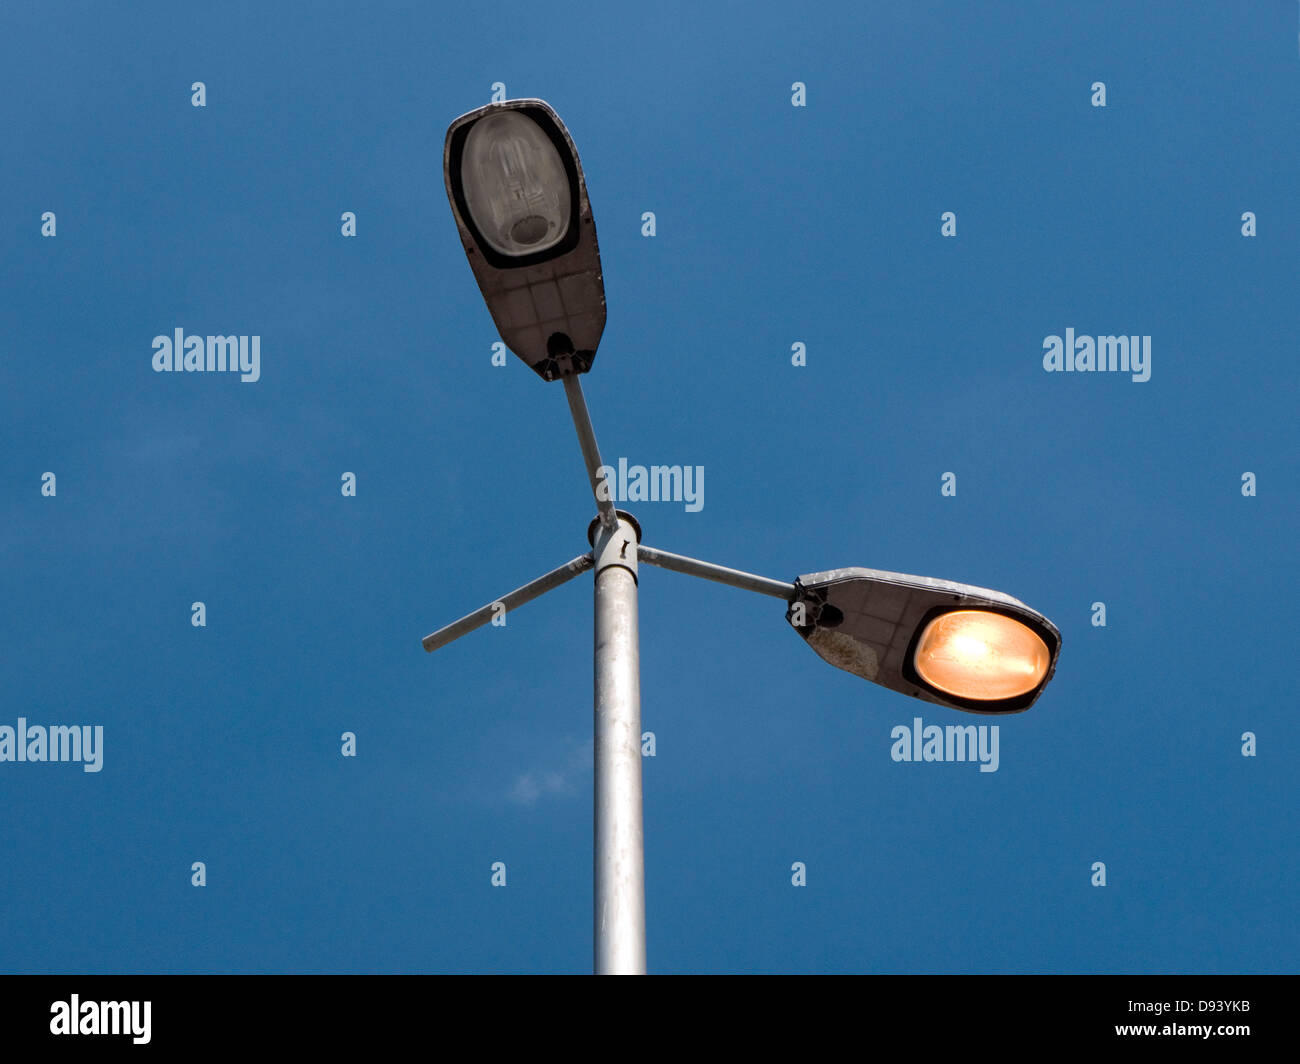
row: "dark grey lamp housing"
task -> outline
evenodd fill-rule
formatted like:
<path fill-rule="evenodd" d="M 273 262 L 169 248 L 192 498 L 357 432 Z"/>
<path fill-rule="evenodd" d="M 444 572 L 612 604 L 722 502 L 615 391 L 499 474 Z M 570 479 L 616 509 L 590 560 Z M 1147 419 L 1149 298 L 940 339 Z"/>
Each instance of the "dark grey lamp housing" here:
<path fill-rule="evenodd" d="M 567 129 L 548 104 L 535 98 L 494 103 L 457 118 L 448 129 L 444 151 L 444 177 L 451 207 L 469 263 L 504 344 L 547 381 L 590 370 L 606 321 L 605 297 L 596 232 L 579 156 Z"/>

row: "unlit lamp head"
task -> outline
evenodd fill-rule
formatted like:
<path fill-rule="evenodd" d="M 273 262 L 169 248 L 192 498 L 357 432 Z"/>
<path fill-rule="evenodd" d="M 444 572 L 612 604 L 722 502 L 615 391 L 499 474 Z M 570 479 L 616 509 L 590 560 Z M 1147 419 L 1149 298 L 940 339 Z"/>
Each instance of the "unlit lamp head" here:
<path fill-rule="evenodd" d="M 494 103 L 459 117 L 448 129 L 444 152 L 444 178 L 452 212 L 471 267 L 504 344 L 547 381 L 589 371 L 606 321 L 605 297 L 596 233 L 581 164 L 572 140 L 558 116 L 543 100 L 525 99 Z"/>
<path fill-rule="evenodd" d="M 796 583 L 798 591 L 787 612 L 787 619 L 823 659 L 841 669 L 916 698 L 972 712 L 993 714 L 1019 712 L 1032 705 L 1053 675 L 1061 644 L 1060 633 L 1050 621 L 1018 600 L 996 591 L 953 582 L 860 568 L 849 568 L 801 577 Z"/>

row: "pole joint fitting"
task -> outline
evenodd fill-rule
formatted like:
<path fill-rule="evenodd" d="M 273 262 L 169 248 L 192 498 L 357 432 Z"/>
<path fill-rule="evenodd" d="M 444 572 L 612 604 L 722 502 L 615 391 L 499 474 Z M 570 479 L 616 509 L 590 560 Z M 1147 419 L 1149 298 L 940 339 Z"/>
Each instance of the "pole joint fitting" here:
<path fill-rule="evenodd" d="M 638 550 L 641 540 L 641 528 L 635 517 L 626 511 L 616 510 L 617 524 L 613 531 L 603 524 L 600 515 L 593 519 L 588 528 L 587 538 L 593 549 L 592 554 L 595 564 L 595 576 L 597 580 L 603 570 L 615 566 L 626 569 L 638 583 Z"/>

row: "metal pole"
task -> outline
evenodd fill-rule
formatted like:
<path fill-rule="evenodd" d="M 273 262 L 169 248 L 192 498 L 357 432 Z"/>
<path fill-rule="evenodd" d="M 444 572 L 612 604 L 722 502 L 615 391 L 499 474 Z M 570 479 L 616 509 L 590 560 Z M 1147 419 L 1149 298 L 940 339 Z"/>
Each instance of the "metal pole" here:
<path fill-rule="evenodd" d="M 612 534 L 597 517 L 588 531 L 595 559 L 594 602 L 594 968 L 596 974 L 646 974 L 643 820 L 637 590 L 637 551 L 640 529 L 631 515 L 618 510 L 616 529 Z"/>

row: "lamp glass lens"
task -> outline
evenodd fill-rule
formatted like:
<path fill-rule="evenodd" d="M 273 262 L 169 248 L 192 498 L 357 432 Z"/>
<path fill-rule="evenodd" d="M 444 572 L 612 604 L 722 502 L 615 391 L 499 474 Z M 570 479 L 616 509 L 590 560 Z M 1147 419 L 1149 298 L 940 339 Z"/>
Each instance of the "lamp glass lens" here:
<path fill-rule="evenodd" d="M 1050 664 L 1050 652 L 1041 637 L 1027 626 L 1008 616 L 981 610 L 955 610 L 936 617 L 927 625 L 917 645 L 914 661 L 915 670 L 924 680 L 945 693 L 972 700 L 1001 700 L 1025 694 L 1035 689 L 1042 681 Z"/>
<path fill-rule="evenodd" d="M 521 256 L 544 251 L 562 240 L 568 229 L 570 217 L 570 186 L 564 165 L 553 143 L 536 123 L 518 111 L 508 110 L 489 115 L 476 123 L 469 132 L 463 154 L 461 174 L 466 203 L 480 232 L 494 249 L 506 255 Z"/>

